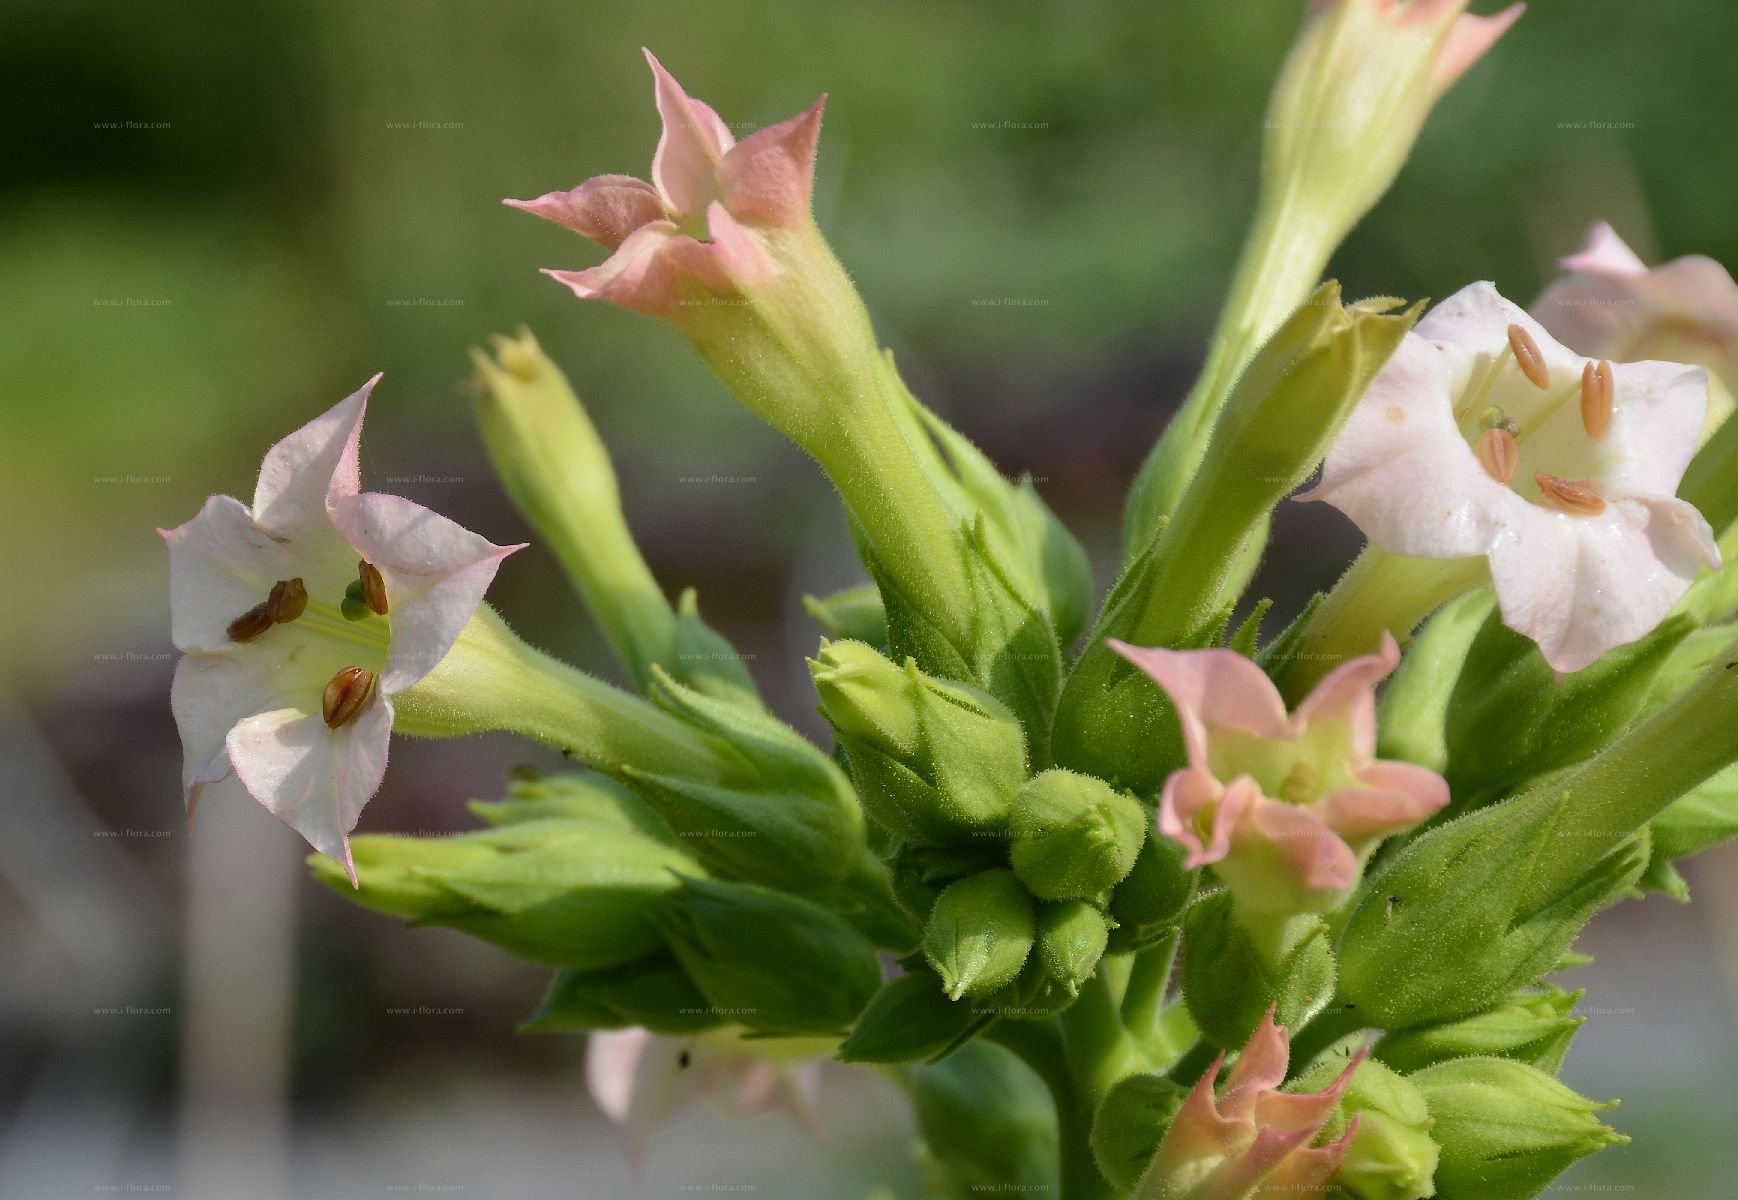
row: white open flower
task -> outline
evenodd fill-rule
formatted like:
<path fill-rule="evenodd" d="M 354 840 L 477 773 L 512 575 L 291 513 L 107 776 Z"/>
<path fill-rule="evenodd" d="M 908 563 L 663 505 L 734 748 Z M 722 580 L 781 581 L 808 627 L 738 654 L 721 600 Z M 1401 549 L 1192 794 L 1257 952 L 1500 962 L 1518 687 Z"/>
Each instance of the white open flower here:
<path fill-rule="evenodd" d="M 1393 554 L 1432 558 L 1487 557 L 1505 624 L 1536 641 L 1555 670 L 1571 672 L 1654 629 L 1704 566 L 1720 566 L 1712 532 L 1697 510 L 1674 494 L 1696 447 L 1707 403 L 1707 378 L 1703 368 L 1663 362 L 1614 363 L 1584 359 L 1567 349 L 1488 283 L 1476 283 L 1447 299 L 1427 315 L 1378 374 L 1325 460 L 1321 484 L 1303 498 L 1326 500 L 1352 518 L 1376 547 Z"/>
<path fill-rule="evenodd" d="M 660 1036 L 639 1027 L 593 1033 L 588 1040 L 586 1071 L 588 1089 L 601 1110 L 628 1134 L 637 1157 L 649 1133 L 691 1103 L 708 1095 L 725 1101 L 732 1115 L 743 1116 L 779 1109 L 785 1109 L 806 1131 L 819 1137 L 818 1101 L 822 1084 L 822 1062 L 836 1047 L 836 1040 L 783 1038 L 749 1039 L 735 1029 L 718 1029 L 684 1038 Z"/>
<path fill-rule="evenodd" d="M 390 697 L 417 682 L 445 656 L 478 606 L 502 559 L 518 547 L 501 547 L 402 497 L 360 491 L 357 453 L 364 408 L 376 378 L 273 447 L 262 464 L 251 509 L 229 495 L 212 496 L 192 520 L 162 533 L 170 551 L 172 640 L 183 653 L 173 680 L 172 705 L 184 748 L 184 782 L 190 820 L 202 787 L 234 771 L 251 794 L 319 851 L 341 861 L 355 884 L 347 836 L 384 775 L 393 711 Z"/>

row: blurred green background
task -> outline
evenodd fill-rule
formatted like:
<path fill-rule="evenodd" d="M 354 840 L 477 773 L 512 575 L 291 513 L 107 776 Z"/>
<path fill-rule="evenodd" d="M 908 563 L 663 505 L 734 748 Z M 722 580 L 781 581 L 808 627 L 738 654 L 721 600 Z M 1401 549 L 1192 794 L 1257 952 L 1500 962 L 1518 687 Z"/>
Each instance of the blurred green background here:
<path fill-rule="evenodd" d="M 0 16 L 0 87 L 9 124 L 0 188 L 1 549 L 9 566 L 0 644 L 0 1194 L 33 1198 L 162 1185 L 190 1195 L 345 1196 L 424 1190 L 483 1196 L 660 1196 L 723 1178 L 775 1197 L 860 1196 L 876 1181 L 913 1195 L 909 1126 L 885 1084 L 840 1074 L 825 1150 L 763 1117 L 751 1142 L 705 1112 L 656 1141 L 639 1180 L 581 1093 L 578 1042 L 514 1036 L 543 973 L 439 932 L 406 932 L 321 894 L 301 876 L 297 841 L 237 791 L 213 797 L 192 840 L 181 829 L 162 547 L 150 529 L 180 523 L 210 491 L 248 495 L 264 447 L 383 369 L 364 448 L 364 475 L 506 543 L 527 535 L 488 472 L 463 396 L 467 345 L 526 323 L 571 375 L 616 453 L 630 515 L 658 575 L 673 589 L 691 583 L 786 715 L 814 729 L 802 659 L 817 637 L 796 599 L 858 578 L 826 484 L 799 453 L 735 408 L 671 332 L 635 315 L 577 302 L 534 269 L 591 265 L 589 243 L 498 204 L 610 172 L 645 174 L 657 131 L 642 44 L 740 130 L 785 117 L 828 91 L 816 210 L 916 390 L 1015 472 L 1028 471 L 1109 572 L 1122 489 L 1193 375 L 1251 208 L 1264 95 L 1304 8 L 1301 0 L 1038 3 L 336 0 L 273 4 L 12 1 Z M 1439 297 L 1484 277 L 1524 303 L 1594 218 L 1609 218 L 1647 259 L 1697 252 L 1738 264 L 1736 9 L 1722 0 L 1542 0 L 1439 108 L 1399 184 L 1335 259 L 1349 293 Z M 1725 1198 L 1738 1158 L 1724 1124 L 1738 1107 L 1738 897 L 1731 854 L 1696 864 L 1699 906 L 1629 905 L 1591 934 L 1590 1021 L 1567 1073 L 1587 1093 L 1627 1097 L 1615 1123 L 1638 1140 L 1583 1167 L 1565 1186 L 1681 1200 Z M 462 744 L 402 744 L 363 829 L 435 831 L 464 825 L 463 800 L 497 793 L 502 769 L 542 754 L 488 739 Z M 614 670 L 545 552 L 535 547 L 505 565 L 492 599 L 534 641 L 608 675 Z M 1285 511 L 1260 586 L 1291 605 L 1343 569 L 1358 538 L 1334 513 Z"/>

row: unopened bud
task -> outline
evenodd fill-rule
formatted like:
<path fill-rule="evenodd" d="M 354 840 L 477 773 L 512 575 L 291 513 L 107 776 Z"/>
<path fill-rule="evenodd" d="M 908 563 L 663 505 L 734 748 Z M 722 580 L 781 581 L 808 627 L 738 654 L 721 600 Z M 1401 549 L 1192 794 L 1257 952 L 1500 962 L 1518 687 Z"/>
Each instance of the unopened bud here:
<path fill-rule="evenodd" d="M 1329 1118 L 1320 1137 L 1331 1142 L 1345 1134 L 1354 1120 L 1358 1123 L 1331 1181 L 1350 1200 L 1423 1200 L 1436 1194 L 1432 1180 L 1440 1152 L 1430 1133 L 1434 1122 L 1422 1091 L 1411 1081 L 1380 1063 L 1366 1060 L 1358 1066 L 1342 1095 L 1340 1105 Z M 1328 1085 L 1344 1067 L 1344 1060 L 1330 1054 L 1299 1077 L 1292 1090 L 1305 1093 Z"/>
<path fill-rule="evenodd" d="M 1013 836 L 1012 859 L 1014 871 L 1034 896 L 1047 900 L 1097 899 L 1131 873 L 1147 831 L 1149 817 L 1142 804 L 1099 779 L 1063 769 L 1051 769 L 1027 781 L 1016 800 L 1011 830 Z"/>
<path fill-rule="evenodd" d="M 957 1000 L 966 995 L 985 996 L 1014 981 L 1032 950 L 1036 935 L 1034 902 L 1013 873 L 1002 868 L 982 872 L 951 885 L 935 902 L 924 931 L 924 952 L 950 998 Z"/>
<path fill-rule="evenodd" d="M 1443 1197 L 1476 1196 L 1480 1200 L 1533 1200 L 1542 1189 L 1576 1161 L 1602 1148 L 1628 1141 L 1593 1116 L 1616 1105 L 1587 1100 L 1545 1072 L 1513 1060 L 1498 1058 L 1465 1058 L 1430 1067 L 1409 1077 L 1422 1092 L 1435 1122 L 1433 1137 L 1442 1150 L 1434 1181 Z"/>

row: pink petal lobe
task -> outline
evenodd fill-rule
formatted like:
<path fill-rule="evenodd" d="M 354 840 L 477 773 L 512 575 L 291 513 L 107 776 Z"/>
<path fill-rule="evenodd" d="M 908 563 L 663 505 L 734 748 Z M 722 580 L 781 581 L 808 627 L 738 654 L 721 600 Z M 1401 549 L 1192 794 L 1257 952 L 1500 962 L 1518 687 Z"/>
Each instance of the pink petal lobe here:
<path fill-rule="evenodd" d="M 723 281 L 712 290 L 728 293 L 762 282 L 773 274 L 776 268 L 759 240 L 752 234 L 719 202 L 714 202 L 708 209 L 708 228 L 712 241 L 706 249 Z"/>
<path fill-rule="evenodd" d="M 1285 1080 L 1289 1062 L 1289 1032 L 1275 1023 L 1277 1005 L 1272 1003 L 1235 1063 L 1220 1101 L 1220 1109 L 1229 1116 L 1239 1119 L 1252 1119 L 1257 1099 L 1261 1093 L 1277 1088 Z"/>
<path fill-rule="evenodd" d="M 1234 651 L 1222 649 L 1181 651 L 1135 647 L 1110 638 L 1105 643 L 1148 675 L 1166 691 L 1178 714 L 1192 766 L 1206 766 L 1209 730 L 1220 727 L 1246 731 L 1259 737 L 1276 738 L 1286 736 L 1288 723 L 1285 705 L 1276 687 L 1258 665 Z"/>
<path fill-rule="evenodd" d="M 1438 96 L 1443 94 L 1494 45 L 1497 40 L 1525 13 L 1526 5 L 1518 2 L 1496 14 L 1484 16 L 1463 13 L 1453 21 L 1437 54 L 1431 73 L 1431 86 Z"/>
<path fill-rule="evenodd" d="M 446 654 L 480 604 L 502 560 L 523 545 L 500 547 L 444 517 L 406 498 L 382 493 L 363 493 L 336 503 L 331 520 L 357 552 L 380 570 L 386 589 L 391 627 L 389 658 L 379 684 L 386 695 L 402 691 L 432 670 Z"/>
<path fill-rule="evenodd" d="M 1560 266 L 1566 271 L 1631 276 L 1646 276 L 1647 266 L 1623 240 L 1609 223 L 1600 221 L 1590 228 L 1583 246 L 1573 254 L 1560 259 Z"/>
<path fill-rule="evenodd" d="M 738 220 L 795 228 L 809 219 L 814 164 L 822 114 L 826 99 L 823 94 L 807 111 L 756 132 L 728 151 L 719 164 L 718 177 L 724 205 Z"/>
<path fill-rule="evenodd" d="M 710 107 L 691 98 L 648 50 L 644 53 L 654 75 L 656 103 L 664 125 L 651 167 L 653 180 L 667 207 L 683 221 L 703 210 L 708 202 L 717 196 L 717 164 L 735 142 L 727 127 Z"/>
<path fill-rule="evenodd" d="M 347 838 L 366 803 L 378 789 L 385 772 L 393 714 L 389 697 L 379 692 L 350 723 L 336 730 L 328 728 L 320 712 L 286 707 L 240 719 L 226 739 L 229 756 L 239 779 L 256 800 L 291 827 L 316 850 L 344 864 L 353 886 L 358 884 Z"/>
<path fill-rule="evenodd" d="M 1326 501 L 1347 515 L 1374 545 L 1392 554 L 1434 558 L 1458 558 L 1485 554 L 1502 524 L 1501 513 L 1514 494 L 1486 474 L 1459 431 L 1454 418 L 1454 391 L 1469 361 L 1467 351 L 1438 345 L 1416 333 L 1408 334 L 1365 392 L 1325 458 L 1319 485 L 1297 499 Z"/>
<path fill-rule="evenodd" d="M 1297 709 L 1293 728 L 1304 729 L 1313 720 L 1347 719 L 1351 724 L 1353 754 L 1365 759 L 1374 751 L 1376 732 L 1375 686 L 1395 669 L 1400 659 L 1399 648 L 1392 634 L 1384 629 L 1379 653 L 1352 659 L 1335 668 L 1319 682 Z"/>
<path fill-rule="evenodd" d="M 1160 832 L 1188 850 L 1185 866 L 1191 870 L 1223 859 L 1230 850 L 1232 807 L 1220 803 L 1225 791 L 1211 774 L 1199 768 L 1178 770 L 1168 777 L 1161 794 L 1158 819 Z M 1200 814 L 1219 804 L 1210 821 L 1208 841 L 1204 844 L 1198 833 Z"/>
<path fill-rule="evenodd" d="M 1338 893 L 1356 884 L 1360 870 L 1354 853 L 1313 809 L 1264 798 L 1254 805 L 1249 820 L 1238 825 L 1239 842 L 1234 840 L 1233 854 L 1235 858 L 1247 843 L 1260 841 L 1272 852 L 1291 883 L 1308 892 Z M 1251 861 L 1260 863 L 1264 855 L 1250 854 Z"/>
<path fill-rule="evenodd" d="M 675 313 L 681 297 L 676 266 L 665 252 L 670 241 L 679 236 L 675 225 L 665 221 L 658 221 L 641 227 L 632 233 L 604 263 L 581 271 L 544 270 L 546 274 L 567 286 L 580 299 L 600 299 L 630 310 L 666 319 Z"/>
<path fill-rule="evenodd" d="M 1719 559 L 1710 528 L 1693 507 L 1674 499 L 1629 498 L 1612 501 L 1598 516 L 1575 517 L 1530 504 L 1492 549 L 1490 562 L 1503 623 L 1537 642 L 1548 664 L 1565 674 L 1585 667 L 1610 650 L 1645 636 L 1676 604 L 1704 564 Z"/>
<path fill-rule="evenodd" d="M 274 445 L 265 456 L 256 485 L 252 513 L 261 528 L 275 535 L 293 537 L 307 532 L 311 526 L 324 526 L 326 500 L 356 493 L 359 489 L 358 444 L 368 396 L 380 378 L 378 373 L 353 394 Z"/>
<path fill-rule="evenodd" d="M 1413 827 L 1432 816 L 1447 804 L 1451 796 L 1446 781 L 1437 773 L 1411 763 L 1381 760 L 1367 766 L 1356 776 L 1361 786 L 1332 792 L 1310 805 L 1341 838 L 1355 846 L 1370 839 L 1382 837 Z"/>
<path fill-rule="evenodd" d="M 1613 364 L 1612 371 L 1617 402 L 1613 406 L 1612 423 L 1605 439 L 1621 449 L 1621 455 L 1614 453 L 1602 477 L 1615 488 L 1632 495 L 1675 496 L 1686 468 L 1696 453 L 1707 410 L 1709 394 L 1708 375 L 1704 367 L 1673 362 L 1645 361 Z"/>
<path fill-rule="evenodd" d="M 631 1028 L 593 1033 L 587 1040 L 585 1072 L 588 1090 L 601 1111 L 616 1125 L 626 1125 L 629 1121 L 640 1063 L 652 1043 L 653 1035 L 643 1028 Z"/>
<path fill-rule="evenodd" d="M 568 191 L 550 192 L 531 200 L 505 199 L 503 203 L 566 227 L 613 251 L 633 232 L 642 226 L 668 217 L 663 203 L 655 189 L 640 180 L 625 175 L 605 175 L 592 178 Z"/>

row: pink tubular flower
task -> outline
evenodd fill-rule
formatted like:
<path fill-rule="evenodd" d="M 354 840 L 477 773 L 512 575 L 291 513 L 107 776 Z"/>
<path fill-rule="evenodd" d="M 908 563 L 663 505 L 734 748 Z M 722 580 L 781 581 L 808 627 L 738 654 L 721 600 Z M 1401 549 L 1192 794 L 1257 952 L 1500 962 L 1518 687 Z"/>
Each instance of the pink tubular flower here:
<path fill-rule="evenodd" d="M 1176 651 L 1109 643 L 1167 691 L 1182 726 L 1189 765 L 1173 773 L 1163 786 L 1158 829 L 1187 850 L 1189 868 L 1212 864 L 1238 904 L 1253 912 L 1276 914 L 1331 910 L 1358 881 L 1365 857 L 1383 837 L 1416 825 L 1448 803 L 1448 786 L 1438 774 L 1412 764 L 1374 759 L 1376 720 L 1374 687 L 1397 666 L 1400 651 L 1386 633 L 1380 654 L 1350 660 L 1328 674 L 1290 716 L 1276 687 L 1255 662 L 1227 649 Z"/>
<path fill-rule="evenodd" d="M 580 297 L 601 299 L 654 316 L 671 318 L 682 304 L 735 296 L 739 285 L 759 280 L 776 269 L 764 241 L 770 232 L 801 229 L 809 223 L 810 190 L 824 96 L 806 111 L 738 142 L 711 107 L 689 96 L 649 51 L 644 52 L 655 78 L 656 103 L 664 126 L 651 168 L 652 184 L 622 174 L 597 176 L 570 190 L 503 202 L 570 228 L 613 252 L 601 265 L 581 271 L 545 271 Z"/>
<path fill-rule="evenodd" d="M 783 1108 L 809 1133 L 819 1135 L 817 1107 L 822 1080 L 822 1060 L 837 1044 L 797 1039 L 742 1039 L 735 1030 L 719 1030 L 688 1038 L 665 1037 L 634 1027 L 592 1034 L 588 1040 L 586 1071 L 588 1089 L 601 1110 L 627 1133 L 637 1157 L 647 1133 L 682 1108 L 707 1095 L 726 1097 L 731 1113 L 741 1116 Z"/>
<path fill-rule="evenodd" d="M 1711 393 L 1705 435 L 1731 414 L 1738 385 L 1738 286 L 1726 269 L 1713 259 L 1698 255 L 1682 257 L 1650 269 L 1606 222 L 1593 225 L 1581 250 L 1560 261 L 1566 275 L 1546 289 L 1530 311 L 1552 335 L 1582 355 L 1620 362 L 1651 360 L 1692 363 L 1707 368 L 1711 376 Z"/>
<path fill-rule="evenodd" d="M 1367 1052 L 1359 1051 L 1333 1083 L 1318 1093 L 1299 1094 L 1280 1091 L 1290 1061 L 1288 1032 L 1275 1024 L 1271 1008 L 1231 1070 L 1223 1094 L 1215 1098 L 1214 1087 L 1225 1057 L 1223 1053 L 1190 1092 L 1169 1126 L 1155 1156 L 1132 1194 L 1140 1200 L 1239 1200 L 1268 1195 L 1323 1197 L 1357 1129 L 1357 1116 L 1339 1139 L 1325 1146 L 1312 1146 Z"/>
<path fill-rule="evenodd" d="M 1487 283 L 1476 283 L 1440 303 L 1418 324 L 1372 382 L 1325 459 L 1319 486 L 1299 499 L 1323 499 L 1349 516 L 1376 547 L 1391 554 L 1430 558 L 1487 558 L 1504 622 L 1538 644 L 1547 662 L 1559 672 L 1573 672 L 1654 629 L 1704 567 L 1721 563 L 1710 528 L 1697 509 L 1674 496 L 1703 429 L 1708 383 L 1703 368 L 1663 362 L 1616 363 L 1586 359 L 1569 350 Z"/>
<path fill-rule="evenodd" d="M 249 792 L 319 851 L 343 863 L 355 885 L 348 835 L 383 776 L 393 718 L 392 699 L 438 665 L 478 606 L 503 557 L 521 547 L 499 547 L 403 497 L 360 491 L 358 450 L 365 405 L 376 378 L 271 448 L 262 464 L 251 508 L 226 495 L 212 496 L 192 520 L 161 533 L 169 547 L 172 639 L 183 654 L 175 673 L 171 701 L 184 749 L 184 784 L 190 821 L 202 788 L 234 771 Z"/>
<path fill-rule="evenodd" d="M 1359 5 L 1397 29 L 1413 31 L 1416 36 L 1440 38 L 1434 47 L 1429 82 L 1436 96 L 1442 95 L 1495 44 L 1525 11 L 1525 3 L 1515 3 L 1496 14 L 1485 16 L 1465 13 L 1469 0 L 1311 0 L 1311 17 L 1320 18 L 1342 5 Z"/>

